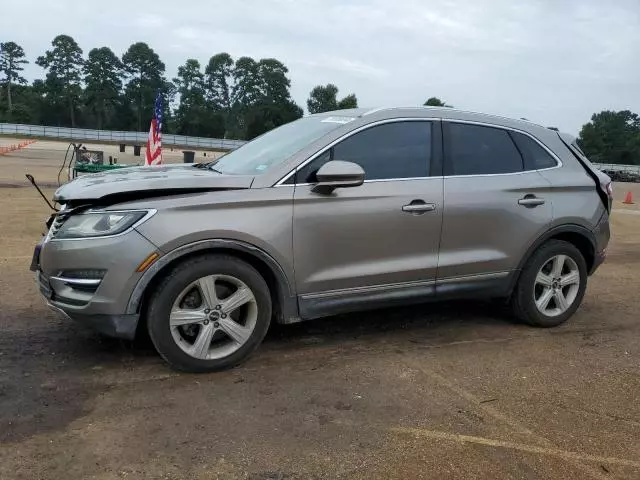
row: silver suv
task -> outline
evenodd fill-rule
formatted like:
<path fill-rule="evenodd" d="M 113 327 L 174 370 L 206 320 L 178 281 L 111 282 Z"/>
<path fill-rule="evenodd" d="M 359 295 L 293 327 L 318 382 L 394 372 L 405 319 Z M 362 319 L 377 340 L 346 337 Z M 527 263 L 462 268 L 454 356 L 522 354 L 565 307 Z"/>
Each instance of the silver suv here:
<path fill-rule="evenodd" d="M 108 173 L 85 176 L 61 187 L 54 195 L 61 208 L 50 220 L 50 230 L 35 252 L 32 265 L 47 303 L 71 318 L 89 324 L 105 334 L 130 339 L 146 328 L 159 354 L 175 368 L 187 371 L 210 371 L 230 367 L 246 359 L 262 341 L 272 321 L 287 324 L 345 312 L 449 298 L 473 297 L 507 299 L 517 318 L 534 326 L 549 327 L 563 323 L 577 310 L 585 293 L 587 279 L 603 261 L 610 235 L 611 181 L 590 164 L 572 137 L 528 122 L 445 108 L 410 108 L 406 109 L 346 110 L 309 116 L 269 132 L 212 163 L 128 168 Z"/>

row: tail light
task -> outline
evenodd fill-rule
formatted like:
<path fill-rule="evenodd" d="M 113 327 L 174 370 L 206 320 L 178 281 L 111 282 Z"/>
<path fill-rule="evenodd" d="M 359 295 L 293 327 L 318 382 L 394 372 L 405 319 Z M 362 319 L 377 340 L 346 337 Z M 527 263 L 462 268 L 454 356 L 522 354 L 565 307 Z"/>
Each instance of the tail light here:
<path fill-rule="evenodd" d="M 606 206 L 609 213 L 611 212 L 613 201 L 613 184 L 611 180 L 607 178 L 607 180 L 602 182 L 601 185 L 602 189 L 606 192 L 608 199 L 607 198 L 608 201 Z"/>
<path fill-rule="evenodd" d="M 604 187 L 606 192 L 609 197 L 609 198 L 613 198 L 613 185 L 611 181 L 609 181 Z"/>

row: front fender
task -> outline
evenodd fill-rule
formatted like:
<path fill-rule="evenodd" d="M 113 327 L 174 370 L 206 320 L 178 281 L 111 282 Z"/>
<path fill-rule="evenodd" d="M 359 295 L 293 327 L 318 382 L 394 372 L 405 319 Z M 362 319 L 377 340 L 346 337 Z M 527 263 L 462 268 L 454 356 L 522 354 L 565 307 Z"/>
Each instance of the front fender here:
<path fill-rule="evenodd" d="M 210 239 L 195 242 L 181 246 L 163 255 L 146 270 L 132 291 L 126 310 L 126 314 L 136 314 L 140 312 L 145 293 L 155 278 L 172 265 L 184 258 L 195 253 L 211 251 L 234 251 L 249 256 L 267 266 L 275 279 L 276 283 L 276 290 L 280 305 L 281 323 L 294 323 L 299 321 L 299 316 L 295 290 L 293 287 L 294 283 L 290 280 L 284 270 L 273 257 L 254 245 L 235 240 L 221 239 Z"/>

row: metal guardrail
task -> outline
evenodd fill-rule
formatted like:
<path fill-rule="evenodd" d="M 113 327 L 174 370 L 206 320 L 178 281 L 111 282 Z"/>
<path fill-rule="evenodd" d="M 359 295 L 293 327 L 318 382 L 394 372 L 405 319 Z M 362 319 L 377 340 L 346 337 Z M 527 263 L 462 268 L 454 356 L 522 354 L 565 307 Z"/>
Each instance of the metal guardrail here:
<path fill-rule="evenodd" d="M 634 173 L 640 175 L 640 165 L 630 165 L 614 164 L 610 164 L 594 163 L 595 167 L 602 171 L 606 170 L 611 171 L 623 172 Z"/>
<path fill-rule="evenodd" d="M 132 145 L 145 145 L 148 138 L 148 132 L 138 132 L 84 129 L 74 128 L 0 123 L 0 135 L 12 135 L 42 137 L 61 140 L 91 142 L 105 142 Z M 162 139 L 163 145 L 178 147 L 227 151 L 235 149 L 243 145 L 245 141 L 237 140 L 196 137 L 168 134 L 163 134 Z"/>

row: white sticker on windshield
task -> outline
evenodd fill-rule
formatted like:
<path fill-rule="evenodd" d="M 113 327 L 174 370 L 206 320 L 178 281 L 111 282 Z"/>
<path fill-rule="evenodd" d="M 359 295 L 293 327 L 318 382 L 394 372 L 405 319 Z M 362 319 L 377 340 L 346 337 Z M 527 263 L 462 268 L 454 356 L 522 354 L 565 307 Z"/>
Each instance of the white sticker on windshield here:
<path fill-rule="evenodd" d="M 356 119 L 352 117 L 326 117 L 328 118 L 322 120 L 321 122 L 324 123 L 331 123 L 346 124 Z"/>
<path fill-rule="evenodd" d="M 265 170 L 267 169 L 267 165 L 261 164 L 263 165 L 258 165 L 256 168 L 256 170 L 260 171 Z"/>

